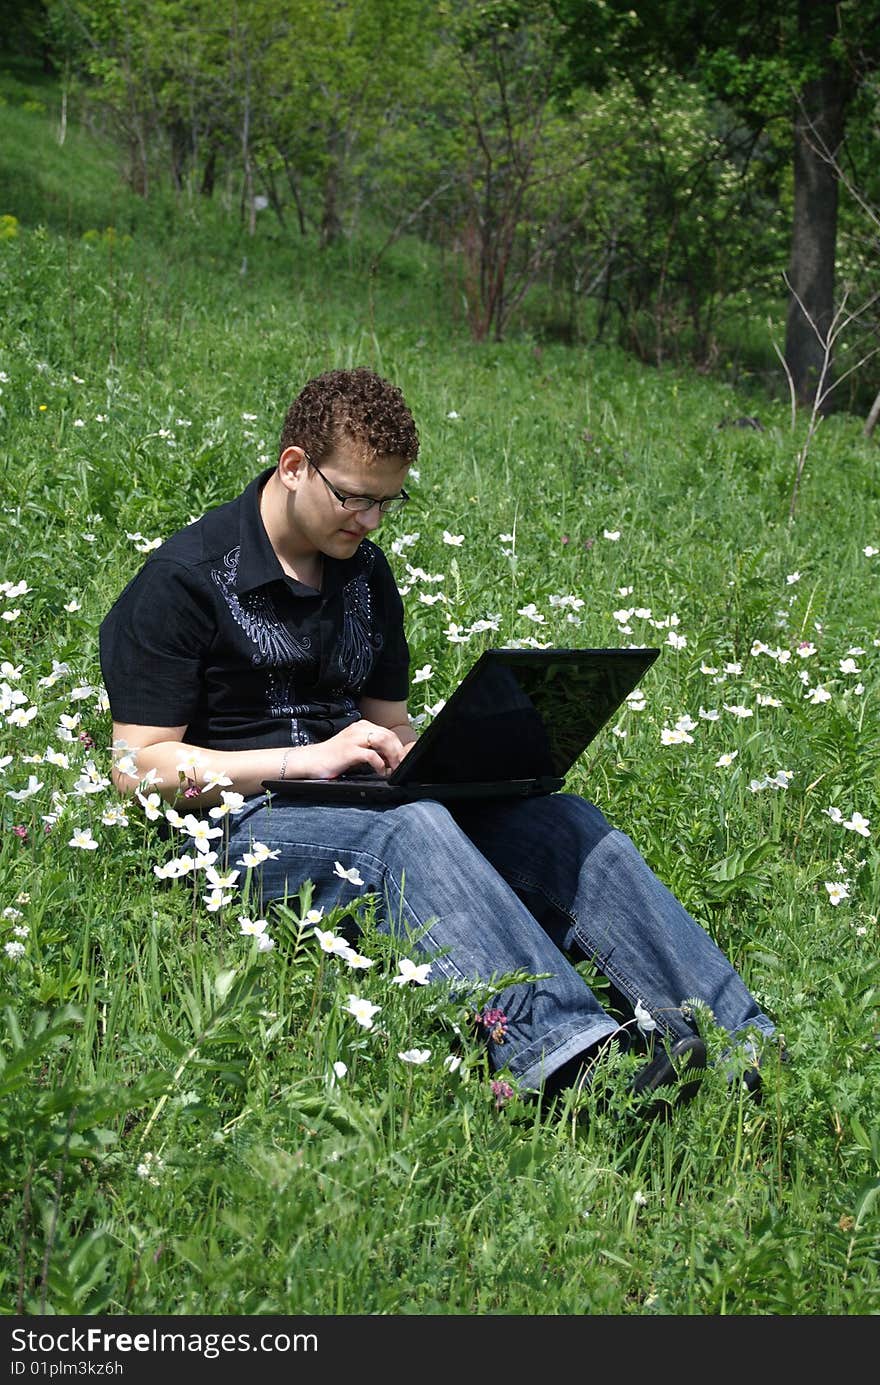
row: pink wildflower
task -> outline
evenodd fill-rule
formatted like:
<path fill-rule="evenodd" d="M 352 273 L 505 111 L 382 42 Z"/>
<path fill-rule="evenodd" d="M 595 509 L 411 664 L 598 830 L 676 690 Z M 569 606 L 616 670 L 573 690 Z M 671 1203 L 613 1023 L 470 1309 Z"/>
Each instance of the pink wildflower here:
<path fill-rule="evenodd" d="M 490 1039 L 494 1042 L 499 1044 L 505 1042 L 508 1024 L 508 1018 L 500 1008 L 488 1008 L 481 1013 L 476 1014 L 476 1022 L 486 1030 Z"/>
<path fill-rule="evenodd" d="M 502 1079 L 496 1079 L 491 1081 L 491 1089 L 495 1102 L 496 1109 L 501 1109 L 514 1095 L 514 1089 L 508 1082 Z"/>

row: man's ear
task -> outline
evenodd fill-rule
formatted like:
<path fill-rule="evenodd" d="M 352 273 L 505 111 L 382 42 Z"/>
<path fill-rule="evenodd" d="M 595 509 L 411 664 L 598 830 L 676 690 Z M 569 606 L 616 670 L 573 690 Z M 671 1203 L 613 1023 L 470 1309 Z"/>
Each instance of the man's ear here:
<path fill-rule="evenodd" d="M 280 455 L 278 465 L 278 475 L 283 485 L 290 490 L 294 490 L 306 472 L 308 464 L 304 450 L 296 446 L 289 446 Z"/>

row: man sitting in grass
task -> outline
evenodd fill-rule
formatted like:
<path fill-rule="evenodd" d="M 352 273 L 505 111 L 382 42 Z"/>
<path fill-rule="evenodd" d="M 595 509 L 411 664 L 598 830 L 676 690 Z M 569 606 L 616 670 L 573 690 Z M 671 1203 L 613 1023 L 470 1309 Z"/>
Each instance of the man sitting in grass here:
<path fill-rule="evenodd" d="M 707 1054 L 693 1017 L 705 1006 L 737 1047 L 757 1056 L 760 1041 L 775 1031 L 727 959 L 643 861 L 631 841 L 586 800 L 562 793 L 449 808 L 429 799 L 381 807 L 315 804 L 265 795 L 265 779 L 331 779 L 364 764 L 387 776 L 417 738 L 407 713 L 409 666 L 401 600 L 384 554 L 370 539 L 387 512 L 406 504 L 405 481 L 420 447 L 415 423 L 399 389 L 367 369 L 330 371 L 308 382 L 286 413 L 277 465 L 256 476 L 240 496 L 184 528 L 153 553 L 113 606 L 100 628 L 101 663 L 114 723 L 114 744 L 127 750 L 114 768 L 116 786 L 127 794 L 148 778 L 170 802 L 207 805 L 219 799 L 218 779 L 245 797 L 244 808 L 230 819 L 230 857 L 259 840 L 269 851 L 259 867 L 263 900 L 295 895 L 306 879 L 314 883 L 313 905 L 327 909 L 353 901 L 363 887 L 377 895 L 381 926 L 412 937 L 431 960 L 431 975 L 464 992 L 472 983 L 519 972 L 549 978 L 503 988 L 492 1008 L 500 1017 L 490 1055 L 527 1090 L 550 1093 L 588 1077 L 610 1040 L 648 1034 L 649 1058 L 632 1083 L 639 1094 L 673 1086 L 676 1101 L 694 1095 Z M 623 1027 L 604 1009 L 572 964 L 586 957 L 594 963 L 631 1019 Z M 746 1076 L 757 1091 L 756 1066 Z"/>

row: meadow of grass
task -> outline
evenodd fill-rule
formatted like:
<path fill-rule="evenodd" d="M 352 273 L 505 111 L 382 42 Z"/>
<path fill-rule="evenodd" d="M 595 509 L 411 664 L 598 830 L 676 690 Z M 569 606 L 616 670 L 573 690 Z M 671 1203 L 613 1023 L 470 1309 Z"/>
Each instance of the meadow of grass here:
<path fill-rule="evenodd" d="M 524 332 L 501 345 L 473 345 L 455 319 L 434 260 L 416 241 L 398 244 L 372 275 L 367 244 L 325 254 L 261 221 L 252 240 L 212 207 L 130 200 L 115 180 L 113 156 L 73 127 L 60 150 L 52 116 L 11 89 L 0 115 L 0 346 L 2 831 L 0 835 L 0 1312 L 16 1314 L 875 1314 L 880 1306 L 880 1025 L 878 1021 L 880 574 L 877 450 L 854 417 L 830 416 L 813 441 L 794 524 L 786 519 L 798 444 L 784 405 L 687 372 L 648 370 L 616 352 L 542 344 Z M 768 1054 L 760 1106 L 711 1067 L 697 1100 L 667 1122 L 641 1122 L 627 1094 L 630 1059 L 609 1061 L 601 1102 L 587 1090 L 549 1114 L 496 1088 L 469 1016 L 479 1000 L 394 982 L 403 954 L 362 909 L 361 971 L 319 947 L 305 895 L 268 915 L 269 951 L 238 922 L 254 912 L 245 869 L 219 905 L 198 873 L 163 881 L 155 872 L 186 840 L 163 841 L 138 801 L 119 804 L 109 784 L 110 722 L 97 661 L 97 624 L 150 547 L 272 463 L 284 407 L 313 373 L 367 363 L 402 385 L 423 438 L 413 504 L 380 533 L 405 597 L 413 659 L 412 714 L 427 717 L 488 643 L 661 644 L 643 695 L 606 729 L 569 779 L 620 825 L 731 958 L 784 1035 L 790 1063 Z M 346 1010 L 352 992 L 380 1007 L 369 1030 Z M 760 417 L 760 430 L 719 424 L 746 414 Z M 712 1057 L 722 1039 L 704 1019 Z"/>

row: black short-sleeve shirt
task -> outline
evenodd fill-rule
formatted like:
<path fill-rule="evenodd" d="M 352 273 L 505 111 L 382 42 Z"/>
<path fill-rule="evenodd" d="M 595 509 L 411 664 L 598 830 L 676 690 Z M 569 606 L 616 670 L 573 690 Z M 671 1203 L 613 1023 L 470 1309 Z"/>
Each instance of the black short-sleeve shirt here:
<path fill-rule="evenodd" d="M 321 592 L 288 578 L 273 550 L 260 515 L 259 498 L 271 468 L 255 478 L 239 498 L 214 509 L 167 540 L 144 564 L 105 617 L 100 629 L 100 660 L 114 721 L 159 726 L 187 725 L 186 742 L 211 748 L 242 749 L 322 741 L 356 719 L 361 696 L 403 702 L 408 694 L 409 656 L 403 625 L 403 605 L 385 556 L 377 546 L 365 539 L 349 560 L 325 559 Z"/>

